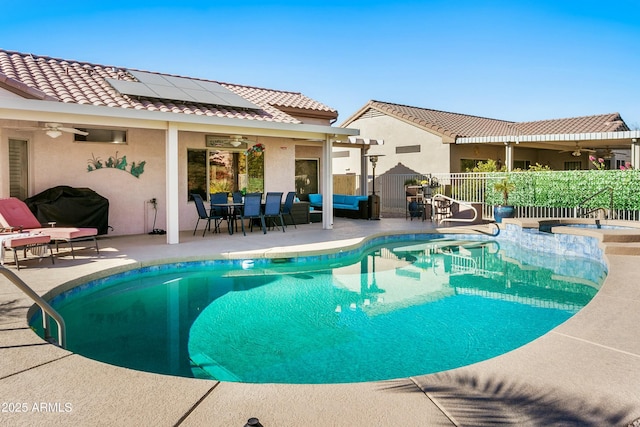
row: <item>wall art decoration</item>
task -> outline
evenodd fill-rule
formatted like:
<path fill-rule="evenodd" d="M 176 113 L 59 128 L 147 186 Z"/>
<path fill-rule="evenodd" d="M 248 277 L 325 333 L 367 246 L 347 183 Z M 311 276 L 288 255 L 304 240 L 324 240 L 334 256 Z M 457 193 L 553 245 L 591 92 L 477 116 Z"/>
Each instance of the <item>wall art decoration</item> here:
<path fill-rule="evenodd" d="M 147 161 L 142 161 L 138 163 L 133 162 L 129 165 L 127 161 L 126 156 L 118 157 L 118 153 L 116 150 L 115 156 L 110 156 L 103 164 L 103 160 L 99 157 L 96 157 L 92 152 L 92 158 L 88 160 L 87 171 L 90 172 L 104 168 L 115 168 L 129 173 L 137 178 L 144 172 L 144 167 Z M 128 165 L 129 169 L 127 170 Z"/>

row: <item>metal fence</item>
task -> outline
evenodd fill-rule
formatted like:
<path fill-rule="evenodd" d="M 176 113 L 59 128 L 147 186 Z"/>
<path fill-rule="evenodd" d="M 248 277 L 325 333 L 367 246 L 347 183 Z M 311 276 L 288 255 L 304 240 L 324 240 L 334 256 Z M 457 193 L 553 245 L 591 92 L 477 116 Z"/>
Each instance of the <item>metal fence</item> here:
<path fill-rule="evenodd" d="M 493 205 L 487 204 L 485 200 L 485 190 L 488 180 L 493 175 L 486 173 L 436 173 L 432 174 L 385 174 L 376 176 L 375 186 L 376 192 L 380 197 L 380 216 L 385 217 L 407 217 L 407 201 L 405 183 L 411 180 L 425 180 L 435 178 L 439 185 L 431 190 L 433 194 L 440 193 L 461 201 L 478 203 L 482 203 L 483 207 L 482 217 L 486 219 L 493 219 Z M 601 212 L 591 212 L 573 207 L 516 206 L 516 217 L 558 218 L 597 217 Z M 615 209 L 606 213 L 608 218 L 636 221 L 640 220 L 640 211 Z M 370 192 L 373 186 L 370 176 L 368 186 Z M 357 176 L 355 183 L 360 182 Z M 360 194 L 359 187 L 356 194 Z M 640 187 L 637 192 L 640 194 Z"/>

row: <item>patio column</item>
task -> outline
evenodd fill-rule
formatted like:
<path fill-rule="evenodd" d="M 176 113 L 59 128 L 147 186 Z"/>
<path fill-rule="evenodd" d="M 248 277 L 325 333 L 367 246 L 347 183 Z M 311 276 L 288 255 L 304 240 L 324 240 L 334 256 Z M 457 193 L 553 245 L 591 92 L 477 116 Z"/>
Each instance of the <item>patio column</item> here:
<path fill-rule="evenodd" d="M 640 145 L 637 138 L 632 138 L 631 151 L 631 163 L 632 167 L 636 169 L 640 167 Z"/>
<path fill-rule="evenodd" d="M 368 158 L 366 156 L 370 147 L 363 144 L 360 150 L 361 172 L 360 177 L 360 194 L 365 196 L 369 194 L 368 185 Z"/>
<path fill-rule="evenodd" d="M 322 217 L 323 229 L 333 229 L 333 186 L 332 163 L 332 135 L 326 134 L 324 144 L 323 142 L 322 159 L 322 171 L 321 175 L 322 187 Z"/>
<path fill-rule="evenodd" d="M 508 172 L 512 171 L 513 167 L 513 147 L 511 143 L 507 142 L 505 144 L 505 165 L 507 169 Z"/>
<path fill-rule="evenodd" d="M 166 194 L 167 244 L 179 244 L 179 194 L 178 190 L 179 184 L 178 163 L 179 165 L 178 134 L 178 129 L 175 123 L 169 122 L 166 133 L 166 146 L 165 150 L 166 174 Z"/>

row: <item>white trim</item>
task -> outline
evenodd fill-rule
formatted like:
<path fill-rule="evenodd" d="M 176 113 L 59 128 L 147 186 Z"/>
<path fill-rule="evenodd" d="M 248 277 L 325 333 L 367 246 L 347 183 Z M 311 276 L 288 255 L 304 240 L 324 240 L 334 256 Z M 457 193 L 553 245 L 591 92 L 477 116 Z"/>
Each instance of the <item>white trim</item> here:
<path fill-rule="evenodd" d="M 349 143 L 353 144 L 374 145 L 384 145 L 384 140 L 380 139 L 366 138 L 358 136 L 348 136 L 348 139 Z"/>
<path fill-rule="evenodd" d="M 528 142 L 547 142 L 570 141 L 582 142 L 587 141 L 610 140 L 620 140 L 634 138 L 640 138 L 640 130 L 633 130 L 631 131 L 609 132 L 575 133 L 565 134 L 520 135 L 507 135 L 480 137 L 468 137 L 456 138 L 455 144 L 487 143 Z"/>

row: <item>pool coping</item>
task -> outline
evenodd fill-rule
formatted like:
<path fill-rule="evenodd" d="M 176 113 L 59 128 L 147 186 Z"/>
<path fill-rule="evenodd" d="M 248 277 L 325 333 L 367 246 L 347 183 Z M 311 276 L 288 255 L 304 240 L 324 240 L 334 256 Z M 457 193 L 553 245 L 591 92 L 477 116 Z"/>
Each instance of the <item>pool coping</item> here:
<path fill-rule="evenodd" d="M 567 419 L 629 422 L 640 415 L 640 386 L 631 373 L 640 371 L 640 350 L 632 332 L 639 319 L 640 291 L 626 277 L 640 277 L 637 257 L 608 255 L 609 275 L 601 290 L 587 307 L 567 322 L 532 343 L 493 359 L 443 373 L 382 382 L 327 385 L 254 385 L 179 378 L 138 372 L 99 363 L 48 345 L 43 346 L 24 325 L 27 306 L 21 309 L 22 317 L 2 321 L 0 357 L 11 362 L 0 375 L 0 395 L 4 401 L 61 403 L 59 411 L 0 414 L 0 418 L 21 425 L 44 423 L 79 424 L 199 425 L 205 422 L 214 425 L 241 425 L 251 416 L 257 416 L 265 427 L 279 425 L 402 425 L 411 423 L 441 425 L 480 425 L 488 420 L 510 420 L 514 423 L 549 420 L 549 414 L 561 415 Z M 91 274 L 82 263 L 91 263 L 90 256 L 79 262 L 74 274 L 86 277 Z M 104 260 L 108 269 L 130 269 L 136 262 L 111 266 Z M 65 401 L 74 404 L 72 412 L 63 412 Z M 278 254 L 277 250 L 260 249 L 263 254 Z M 39 293 L 52 291 L 44 283 Z M 32 278 L 44 277 L 45 273 L 36 271 Z M 4 292 L 2 302 L 10 295 Z M 623 310 L 625 316 L 615 315 Z"/>

